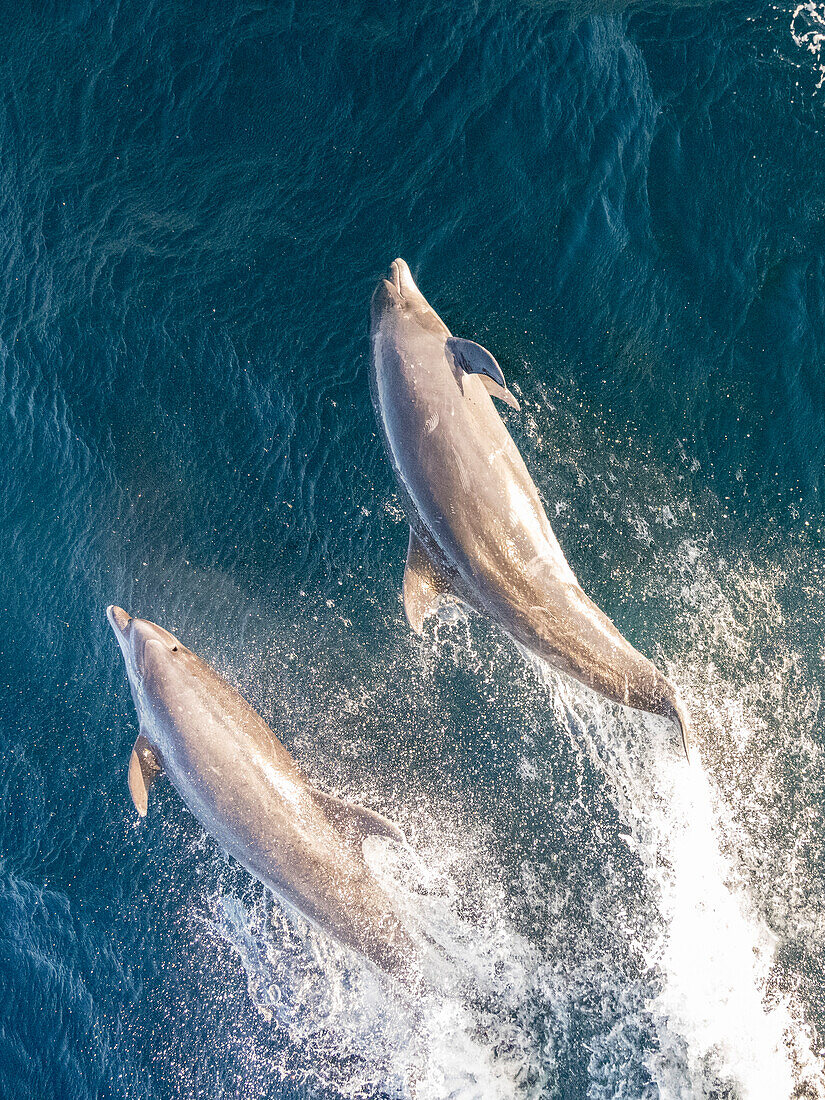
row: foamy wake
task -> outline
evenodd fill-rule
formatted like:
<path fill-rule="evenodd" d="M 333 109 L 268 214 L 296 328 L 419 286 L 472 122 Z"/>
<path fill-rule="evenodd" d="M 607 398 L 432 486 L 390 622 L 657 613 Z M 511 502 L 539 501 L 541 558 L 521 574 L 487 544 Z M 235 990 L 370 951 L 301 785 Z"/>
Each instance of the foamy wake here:
<path fill-rule="evenodd" d="M 612 779 L 621 816 L 629 831 L 625 843 L 639 858 L 656 895 L 661 931 L 640 943 L 649 970 L 657 975 L 658 990 L 646 1006 L 657 1043 L 644 1060 L 661 1097 L 683 1100 L 722 1095 L 751 1100 L 778 1100 L 796 1096 L 825 1097 L 825 1079 L 799 1005 L 773 988 L 776 940 L 741 888 L 720 837 L 720 819 L 725 816 L 718 791 L 699 761 L 689 768 L 667 742 L 673 735 L 665 728 L 649 755 L 639 753 L 639 730 L 625 714 L 612 720 L 605 714 L 584 728 L 597 731 L 587 747 Z M 576 691 L 559 682 L 550 685 L 558 712 L 601 709 Z M 613 744 L 594 738 L 609 729 Z"/>

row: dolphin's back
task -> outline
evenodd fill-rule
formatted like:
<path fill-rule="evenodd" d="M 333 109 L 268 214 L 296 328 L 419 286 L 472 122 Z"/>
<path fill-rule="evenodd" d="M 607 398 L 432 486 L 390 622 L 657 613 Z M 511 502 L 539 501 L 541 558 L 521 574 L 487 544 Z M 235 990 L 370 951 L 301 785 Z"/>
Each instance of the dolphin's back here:
<path fill-rule="evenodd" d="M 201 825 L 257 879 L 319 926 L 389 970 L 400 970 L 415 953 L 407 934 L 363 858 L 361 842 L 369 833 L 399 834 L 385 819 L 316 790 L 280 741 L 243 697 L 196 655 L 187 651 L 178 662 L 149 658 L 144 676 L 144 690 L 154 701 L 151 718 L 143 723 L 144 733 L 157 750 L 170 781 Z"/>
<path fill-rule="evenodd" d="M 465 374 L 451 362 L 446 344 L 450 332 L 417 323 L 422 310 L 398 301 L 400 295 L 378 291 L 373 303 L 373 396 L 390 458 L 407 501 L 413 532 L 424 551 L 433 553 L 433 573 L 419 585 L 425 593 L 435 583 L 494 618 L 513 638 L 538 656 L 615 701 L 677 719 L 687 746 L 686 723 L 672 686 L 583 592 L 557 541 L 531 475 L 478 374 Z M 420 599 L 409 605 L 422 607 Z"/>
<path fill-rule="evenodd" d="M 379 410 L 394 468 L 412 502 L 417 519 L 468 581 L 483 588 L 485 597 L 497 603 L 512 596 L 510 589 L 536 588 L 537 599 L 543 597 L 540 573 L 548 570 L 562 583 L 577 584 L 552 530 L 536 488 L 521 455 L 478 376 L 457 377 L 447 361 L 443 341 L 430 334 L 420 335 L 401 331 L 376 343 L 376 386 Z"/>

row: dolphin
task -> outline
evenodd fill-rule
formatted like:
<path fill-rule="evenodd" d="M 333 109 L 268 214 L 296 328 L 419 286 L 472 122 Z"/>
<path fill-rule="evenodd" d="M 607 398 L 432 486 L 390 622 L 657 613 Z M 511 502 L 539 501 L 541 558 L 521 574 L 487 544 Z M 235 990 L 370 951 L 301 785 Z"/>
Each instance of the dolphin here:
<path fill-rule="evenodd" d="M 201 825 L 258 880 L 307 919 L 390 974 L 407 982 L 414 976 L 420 947 L 395 914 L 389 899 L 367 867 L 361 841 L 374 834 L 405 843 L 403 831 L 378 813 L 336 798 L 313 787 L 281 742 L 240 694 L 171 633 L 149 621 L 132 617 L 115 605 L 107 607 L 107 616 L 122 652 L 141 729 L 129 762 L 128 784 L 137 812 L 146 815 L 149 789 L 162 769 Z"/>
<path fill-rule="evenodd" d="M 634 648 L 580 586 L 557 541 L 527 467 L 493 403 L 492 396 L 518 410 L 518 402 L 507 387 L 501 368 L 490 352 L 473 341 L 455 337 L 420 292 L 406 263 L 396 258 L 386 278 L 379 281 L 371 301 L 371 390 L 377 418 L 411 526 L 403 586 L 403 604 L 410 627 L 420 635 L 425 617 L 436 610 L 442 600 L 456 599 L 494 620 L 524 649 L 614 702 L 668 718 L 678 727 L 687 759 L 690 747 L 690 714 L 673 684 Z"/>

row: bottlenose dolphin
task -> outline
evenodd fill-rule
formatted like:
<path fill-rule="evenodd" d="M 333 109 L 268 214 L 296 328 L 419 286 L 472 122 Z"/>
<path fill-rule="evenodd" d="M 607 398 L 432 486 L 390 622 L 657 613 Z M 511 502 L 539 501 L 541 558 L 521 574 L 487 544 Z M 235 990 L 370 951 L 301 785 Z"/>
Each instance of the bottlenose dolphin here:
<path fill-rule="evenodd" d="M 118 606 L 109 606 L 106 614 L 121 648 L 141 729 L 130 758 L 128 784 L 138 814 L 147 813 L 148 791 L 162 769 L 201 825 L 260 882 L 315 924 L 389 973 L 407 980 L 414 976 L 419 947 L 393 910 L 389 899 L 369 870 L 362 854 L 363 838 L 373 834 L 404 842 L 402 830 L 379 814 L 314 789 L 281 742 L 242 696 L 174 635 L 149 621 L 133 618 Z"/>
<path fill-rule="evenodd" d="M 374 292 L 371 304 L 371 390 L 379 424 L 411 526 L 403 589 L 404 608 L 411 628 L 420 634 L 424 618 L 445 598 L 456 598 L 478 612 L 492 617 L 515 641 L 540 658 L 614 702 L 671 719 L 680 729 L 685 755 L 689 754 L 689 716 L 676 688 L 623 635 L 582 590 L 559 545 L 523 459 L 494 406 L 491 395 L 519 409 L 494 356 L 473 341 L 455 338 L 420 292 L 405 261 L 397 258 Z"/>

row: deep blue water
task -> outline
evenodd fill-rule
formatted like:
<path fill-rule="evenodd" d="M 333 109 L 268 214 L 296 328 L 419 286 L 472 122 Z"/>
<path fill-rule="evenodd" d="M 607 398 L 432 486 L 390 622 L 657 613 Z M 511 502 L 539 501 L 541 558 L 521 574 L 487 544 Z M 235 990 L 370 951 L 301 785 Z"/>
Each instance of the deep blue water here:
<path fill-rule="evenodd" d="M 614 1098 L 825 1096 L 825 805 L 823 492 L 825 488 L 825 96 L 816 35 L 825 29 L 823 4 L 447 2 L 115 3 L 3 5 L 0 81 L 0 1096 L 120 1098 L 418 1096 Z M 528 665 L 493 628 L 476 620 L 430 626 L 423 643 L 409 636 L 399 599 L 407 532 L 369 402 L 368 297 L 394 256 L 402 255 L 452 330 L 490 346 L 523 404 L 522 416 L 506 413 L 573 570 L 630 639 L 676 677 L 697 716 L 700 763 L 688 776 L 656 722 L 621 714 Z M 124 780 L 136 724 L 122 663 L 103 610 L 112 601 L 167 626 L 248 694 L 314 779 L 399 819 L 438 883 L 436 924 L 455 932 L 477 976 L 416 1015 L 397 1004 L 285 916 L 201 831 L 166 783 L 157 784 L 147 820 L 138 824 Z"/>

